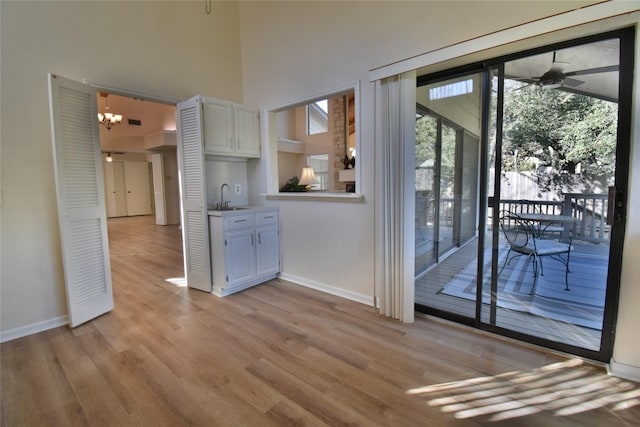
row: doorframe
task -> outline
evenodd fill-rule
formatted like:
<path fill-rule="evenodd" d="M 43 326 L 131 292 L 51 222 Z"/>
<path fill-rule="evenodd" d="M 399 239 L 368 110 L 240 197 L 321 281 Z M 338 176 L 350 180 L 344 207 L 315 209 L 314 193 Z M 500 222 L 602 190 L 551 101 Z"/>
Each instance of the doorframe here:
<path fill-rule="evenodd" d="M 103 83 L 92 82 L 85 79 L 82 83 L 85 84 L 98 92 L 106 92 L 110 94 L 161 104 L 170 105 L 174 107 L 177 115 L 177 104 L 183 101 L 172 98 L 167 98 L 152 94 L 145 93 L 132 90 L 114 87 Z M 182 258 L 183 256 L 183 273 L 186 278 L 186 273 L 184 270 L 184 265 L 185 255 L 183 250 Z M 154 203 L 153 184 L 150 189 L 152 198 L 152 203 Z M 109 256 L 111 256 L 111 248 L 108 244 Z M 179 199 L 182 204 L 182 197 L 180 193 Z M 154 209 L 152 207 L 152 214 L 155 215 Z"/>
<path fill-rule="evenodd" d="M 620 39 L 620 49 L 618 111 L 618 133 L 617 137 L 615 182 L 620 204 L 616 212 L 616 219 L 611 228 L 611 240 L 609 252 L 609 262 L 602 333 L 598 352 L 514 331 L 482 322 L 481 310 L 482 306 L 482 286 L 477 286 L 475 319 L 468 317 L 435 309 L 419 304 L 414 304 L 417 310 L 508 337 L 592 359 L 607 362 L 612 357 L 619 300 L 623 248 L 625 236 L 626 208 L 630 167 L 631 129 L 633 114 L 633 94 L 636 30 L 633 26 L 616 30 L 554 43 L 497 57 L 486 61 L 473 63 L 417 77 L 417 86 L 451 79 L 469 74 L 478 73 L 483 75 L 481 120 L 482 124 L 480 167 L 481 171 L 479 185 L 478 210 L 479 214 L 478 259 L 477 277 L 483 277 L 484 247 L 488 233 L 486 229 L 489 200 L 487 187 L 488 179 L 489 132 L 490 70 L 502 67 L 505 62 L 545 52 L 613 38 Z M 492 283 L 497 283 L 497 270 L 492 267 Z M 489 235 L 494 241 L 497 237 L 495 224 Z M 503 102 L 498 102 L 498 108 L 503 108 Z M 501 168 L 502 164 L 496 163 L 496 169 Z M 502 129 L 499 125 L 497 131 L 501 133 Z"/>

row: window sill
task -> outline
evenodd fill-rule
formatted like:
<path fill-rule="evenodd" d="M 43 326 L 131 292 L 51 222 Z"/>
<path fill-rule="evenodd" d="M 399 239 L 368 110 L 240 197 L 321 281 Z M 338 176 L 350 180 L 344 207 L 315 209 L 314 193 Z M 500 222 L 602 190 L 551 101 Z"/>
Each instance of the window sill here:
<path fill-rule="evenodd" d="M 364 202 L 364 195 L 355 193 L 339 193 L 319 192 L 309 191 L 311 192 L 274 193 L 266 194 L 266 200 L 293 200 L 302 201 L 304 200 L 330 202 Z"/>

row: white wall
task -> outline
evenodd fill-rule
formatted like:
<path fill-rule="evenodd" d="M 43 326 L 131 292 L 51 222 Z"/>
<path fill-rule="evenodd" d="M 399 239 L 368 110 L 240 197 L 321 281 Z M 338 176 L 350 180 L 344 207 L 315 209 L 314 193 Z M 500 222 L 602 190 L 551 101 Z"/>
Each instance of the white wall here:
<path fill-rule="evenodd" d="M 234 161 L 230 160 L 206 158 L 205 163 L 206 184 L 207 196 L 207 204 L 209 209 L 214 209 L 217 202 L 221 202 L 221 197 L 225 202 L 228 201 L 230 206 L 248 206 L 247 164 L 254 161 L 245 159 Z M 224 187 L 221 194 L 221 189 L 224 184 L 228 184 L 228 188 Z M 236 193 L 236 186 L 240 190 Z"/>
<path fill-rule="evenodd" d="M 634 123 L 632 127 L 631 139 L 632 143 L 631 152 L 627 215 L 627 227 L 624 245 L 623 262 L 621 274 L 620 304 L 618 314 L 616 337 L 612 365 L 614 373 L 623 374 L 640 382 L 640 344 L 638 328 L 640 324 L 640 261 L 640 222 L 637 214 L 640 210 L 640 59 L 637 52 L 640 45 L 640 29 L 636 28 L 636 37 L 635 79 L 634 96 Z"/>
<path fill-rule="evenodd" d="M 357 163 L 361 176 L 358 187 L 365 197 L 362 203 L 292 201 L 281 202 L 283 273 L 303 277 L 307 282 L 334 287 L 360 299 L 372 301 L 374 293 L 374 138 L 374 85 L 368 81 L 370 69 L 477 36 L 581 6 L 589 2 L 457 2 L 453 9 L 450 2 L 332 2 L 329 7 L 325 2 L 242 2 L 240 6 L 242 37 L 243 82 L 246 103 L 267 108 L 289 105 L 360 81 L 360 148 Z M 262 160 L 250 174 L 250 188 L 266 194 L 267 161 Z M 316 257 L 304 258 L 305 248 L 317 243 Z"/>
<path fill-rule="evenodd" d="M 361 145 L 357 160 L 362 173 L 359 187 L 365 197 L 364 203 L 345 203 L 306 201 L 268 202 L 280 205 L 282 218 L 283 271 L 311 283 L 338 287 L 343 294 L 373 296 L 374 158 L 372 144 L 374 140 L 374 86 L 369 81 L 369 71 L 374 69 L 481 36 L 598 2 L 529 2 L 477 1 L 459 2 L 382 2 L 332 2 L 330 6 L 319 2 L 242 2 L 240 6 L 245 102 L 266 107 L 286 105 L 360 81 L 360 111 Z M 635 336 L 639 322 L 637 306 L 640 301 L 640 288 L 634 278 L 640 276 L 640 227 L 630 223 L 625 248 L 620 310 L 614 356 L 619 363 L 640 369 L 640 344 Z M 640 210 L 640 156 L 635 148 L 630 206 Z M 249 171 L 251 187 L 266 193 L 267 161 L 262 160 L 254 171 Z M 451 61 L 435 64 L 432 71 L 462 64 L 469 60 L 452 57 Z M 521 50 L 530 46 L 528 40 L 501 48 L 503 53 Z M 616 28 L 614 24 L 595 24 L 593 32 L 602 32 Z M 557 35 L 550 33 L 540 38 L 543 43 L 558 41 Z M 303 255 L 316 243 L 318 248 L 313 257 Z M 636 125 L 634 141 L 638 139 L 640 128 Z"/>
<path fill-rule="evenodd" d="M 181 100 L 201 93 L 238 102 L 242 102 L 239 20 L 237 2 L 214 2 L 212 15 L 206 15 L 203 2 L 15 2 L 1 1 L 0 5 L 1 23 L 1 142 L 2 146 L 1 175 L 2 203 L 1 214 L 1 308 L 0 322 L 2 339 L 65 322 L 67 311 L 64 287 L 54 183 L 47 84 L 47 73 L 51 72 L 79 81 L 90 81 L 160 97 Z"/>

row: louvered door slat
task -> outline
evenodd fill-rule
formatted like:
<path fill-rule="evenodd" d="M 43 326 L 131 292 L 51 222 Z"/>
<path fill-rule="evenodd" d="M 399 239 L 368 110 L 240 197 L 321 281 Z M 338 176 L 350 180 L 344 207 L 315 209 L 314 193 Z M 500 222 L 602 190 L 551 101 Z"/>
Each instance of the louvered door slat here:
<path fill-rule="evenodd" d="M 106 214 L 103 183 L 95 90 L 89 86 L 50 74 L 49 81 L 56 187 L 66 291 L 69 311 L 69 324 L 74 327 L 113 309 L 113 303 L 106 222 Z"/>
<path fill-rule="evenodd" d="M 182 190 L 182 198 L 183 238 L 186 280 L 189 287 L 209 292 L 211 291 L 208 224 L 204 164 L 202 129 L 202 116 L 199 98 L 195 97 L 177 105 L 178 119 L 177 123 L 178 149 Z"/>

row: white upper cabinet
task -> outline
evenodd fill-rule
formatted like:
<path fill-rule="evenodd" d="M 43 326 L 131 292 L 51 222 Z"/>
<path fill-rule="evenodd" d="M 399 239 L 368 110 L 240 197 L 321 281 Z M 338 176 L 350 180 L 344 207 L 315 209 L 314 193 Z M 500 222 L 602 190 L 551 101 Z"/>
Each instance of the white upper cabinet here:
<path fill-rule="evenodd" d="M 240 157 L 253 158 L 260 158 L 259 111 L 247 107 L 211 98 L 202 97 L 202 103 L 204 127 L 204 154 L 221 155 Z"/>

